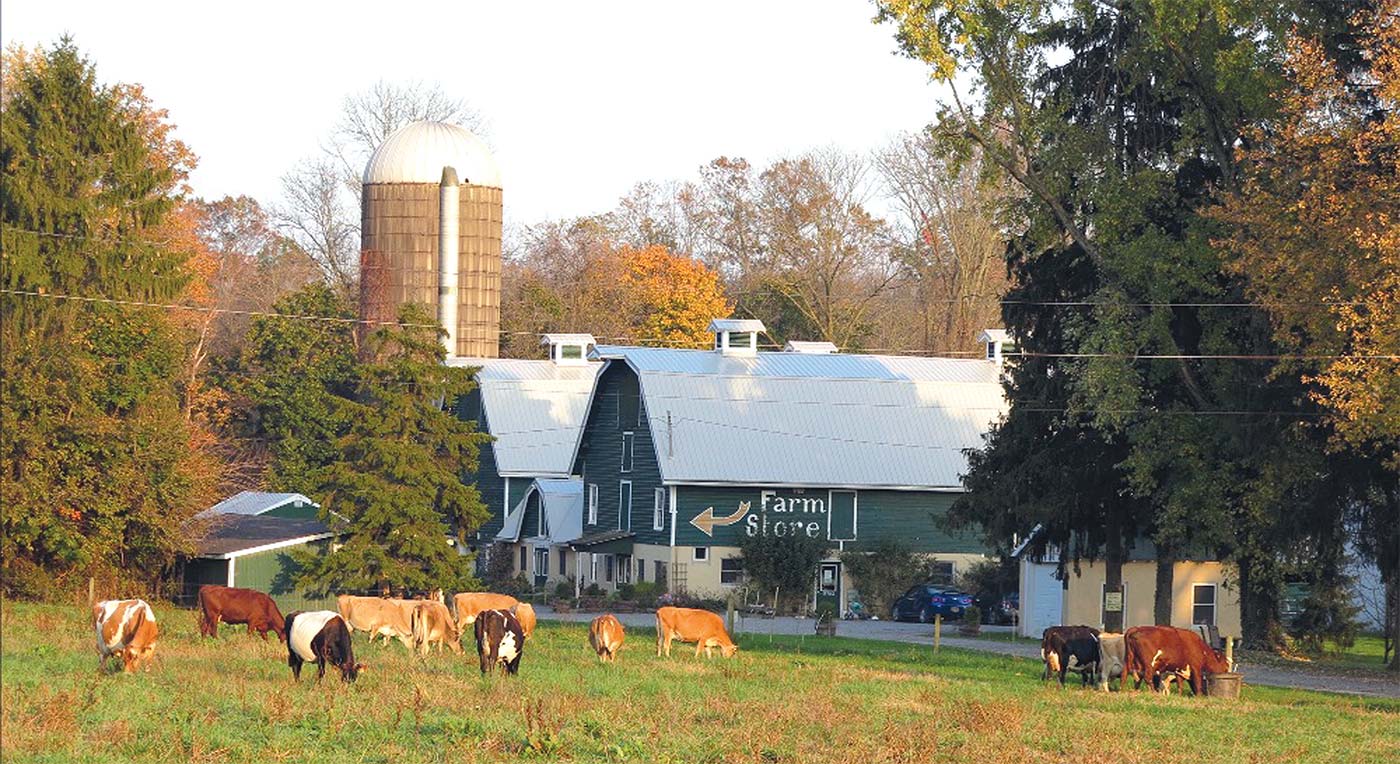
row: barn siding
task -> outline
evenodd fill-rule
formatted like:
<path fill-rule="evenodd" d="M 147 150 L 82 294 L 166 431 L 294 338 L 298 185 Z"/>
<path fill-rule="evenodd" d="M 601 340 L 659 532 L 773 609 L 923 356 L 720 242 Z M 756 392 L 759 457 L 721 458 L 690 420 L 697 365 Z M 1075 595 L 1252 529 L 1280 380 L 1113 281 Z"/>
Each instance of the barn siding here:
<path fill-rule="evenodd" d="M 495 445 L 493 441 L 482 446 L 479 453 L 477 471 L 469 477 L 476 485 L 489 516 L 473 536 L 477 543 L 491 543 L 503 526 L 503 519 L 509 507 L 505 506 L 505 479 L 500 476 L 494 451 Z M 459 420 L 476 422 L 477 430 L 483 432 L 489 431 L 483 406 L 480 388 L 476 387 L 457 402 L 456 411 Z M 530 481 L 526 479 L 516 479 L 509 488 L 512 502 L 517 501 Z"/>
<path fill-rule="evenodd" d="M 950 534 L 938 527 L 938 522 L 949 510 L 958 494 L 918 491 L 857 490 L 856 540 L 843 542 L 846 550 L 867 549 L 882 541 L 897 541 L 917 552 L 952 554 L 984 554 L 989 552 L 974 534 Z M 679 486 L 678 490 L 676 543 L 680 546 L 722 545 L 737 546 L 747 534 L 751 522 L 762 532 L 762 487 Z M 820 537 L 826 538 L 826 523 L 831 501 L 829 488 L 802 489 L 773 489 L 782 497 L 820 499 L 825 512 L 768 512 L 770 532 L 780 520 L 788 529 L 798 522 L 806 525 L 816 521 L 820 527 Z M 710 507 L 714 515 L 724 517 L 734 514 L 745 501 L 749 504 L 749 512 L 734 525 L 714 527 L 712 537 L 705 534 L 690 521 Z"/>
<path fill-rule="evenodd" d="M 284 613 L 294 610 L 321 609 L 336 610 L 335 597 L 312 598 L 297 590 L 289 583 L 299 570 L 289 553 L 292 549 L 311 550 L 325 547 L 325 541 L 244 555 L 235 559 L 235 586 L 266 592 L 273 598 Z"/>
<path fill-rule="evenodd" d="M 625 362 L 610 363 L 600 376 L 594 399 L 586 421 L 581 447 L 573 469 L 574 474 L 582 475 L 585 485 L 584 534 L 621 527 L 635 532 L 638 543 L 664 544 L 669 542 L 669 527 L 654 531 L 652 514 L 653 490 L 662 486 L 656 452 L 645 406 L 641 401 L 637 378 Z M 622 479 L 632 482 L 632 507 L 630 516 L 619 525 L 620 487 Z M 598 523 L 587 523 L 587 487 L 592 482 L 599 487 Z M 632 471 L 621 473 L 624 432 L 632 432 L 634 437 Z M 627 422 L 619 421 L 624 414 Z"/>

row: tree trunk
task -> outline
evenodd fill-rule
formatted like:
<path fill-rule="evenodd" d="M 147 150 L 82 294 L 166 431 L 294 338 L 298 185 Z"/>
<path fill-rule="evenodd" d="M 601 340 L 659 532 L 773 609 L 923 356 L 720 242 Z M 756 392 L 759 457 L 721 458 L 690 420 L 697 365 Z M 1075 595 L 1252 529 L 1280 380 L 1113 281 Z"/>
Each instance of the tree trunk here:
<path fill-rule="evenodd" d="M 1174 582 L 1174 555 L 1159 547 L 1156 568 L 1154 600 L 1154 622 L 1158 625 L 1171 625 L 1172 606 Z"/>
<path fill-rule="evenodd" d="M 1276 595 L 1272 588 L 1260 585 L 1259 581 L 1264 578 L 1255 561 L 1248 557 L 1243 557 L 1236 562 L 1239 574 L 1241 618 L 1244 645 L 1252 649 L 1275 650 L 1279 645 L 1282 630 L 1277 618 L 1278 605 Z"/>

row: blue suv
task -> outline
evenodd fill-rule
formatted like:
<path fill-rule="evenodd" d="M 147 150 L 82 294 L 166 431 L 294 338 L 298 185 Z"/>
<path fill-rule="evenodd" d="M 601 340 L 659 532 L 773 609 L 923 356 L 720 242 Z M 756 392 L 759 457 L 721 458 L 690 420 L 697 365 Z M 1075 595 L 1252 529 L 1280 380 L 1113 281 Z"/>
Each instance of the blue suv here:
<path fill-rule="evenodd" d="M 973 604 L 973 596 L 949 587 L 930 584 L 923 584 L 911 588 L 893 603 L 891 616 L 895 620 L 916 620 L 922 623 L 928 623 L 934 620 L 935 615 L 942 615 L 945 620 L 955 620 L 961 618 L 966 608 Z"/>

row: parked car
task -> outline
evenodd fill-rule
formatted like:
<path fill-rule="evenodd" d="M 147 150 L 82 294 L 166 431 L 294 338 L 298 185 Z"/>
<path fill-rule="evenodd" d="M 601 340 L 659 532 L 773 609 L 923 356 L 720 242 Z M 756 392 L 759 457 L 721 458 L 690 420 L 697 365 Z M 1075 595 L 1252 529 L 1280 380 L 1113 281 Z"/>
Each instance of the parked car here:
<path fill-rule="evenodd" d="M 917 620 L 922 623 L 928 623 L 934 620 L 935 615 L 941 615 L 946 619 L 954 620 L 962 617 L 965 609 L 973 603 L 973 596 L 949 587 L 930 584 L 922 584 L 913 587 L 894 602 L 891 609 L 893 620 Z"/>

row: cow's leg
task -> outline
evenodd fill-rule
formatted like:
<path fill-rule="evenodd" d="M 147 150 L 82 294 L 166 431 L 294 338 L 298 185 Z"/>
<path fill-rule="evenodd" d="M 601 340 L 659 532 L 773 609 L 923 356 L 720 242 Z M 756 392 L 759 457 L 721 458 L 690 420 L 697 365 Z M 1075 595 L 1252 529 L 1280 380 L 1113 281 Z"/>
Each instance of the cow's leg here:
<path fill-rule="evenodd" d="M 295 680 L 299 682 L 303 661 L 299 655 L 293 650 L 289 649 L 288 658 L 288 664 L 292 671 Z"/>
<path fill-rule="evenodd" d="M 505 664 L 505 668 L 508 675 L 516 675 L 518 672 L 519 665 L 523 656 L 523 651 L 518 650 L 514 658 Z"/>

